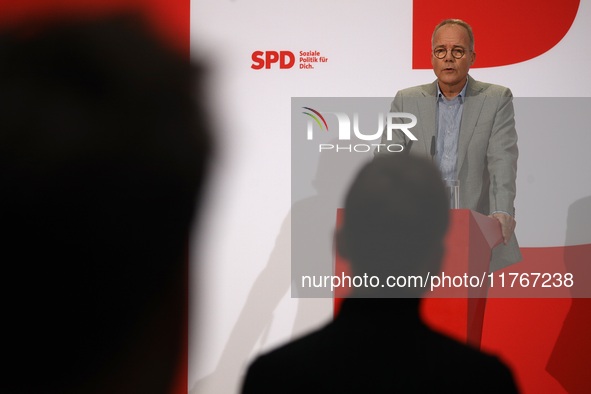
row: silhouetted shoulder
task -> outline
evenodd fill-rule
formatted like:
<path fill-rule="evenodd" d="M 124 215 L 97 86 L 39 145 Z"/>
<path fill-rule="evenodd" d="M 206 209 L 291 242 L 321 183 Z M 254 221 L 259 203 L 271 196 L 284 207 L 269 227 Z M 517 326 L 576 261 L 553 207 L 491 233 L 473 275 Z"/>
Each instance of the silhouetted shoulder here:
<path fill-rule="evenodd" d="M 422 324 L 404 328 L 388 325 L 357 330 L 332 323 L 319 330 L 257 358 L 248 370 L 243 389 L 244 394 L 325 392 L 330 393 L 389 393 L 393 392 L 426 393 L 518 393 L 510 370 L 497 358 L 480 352 L 431 330 Z"/>

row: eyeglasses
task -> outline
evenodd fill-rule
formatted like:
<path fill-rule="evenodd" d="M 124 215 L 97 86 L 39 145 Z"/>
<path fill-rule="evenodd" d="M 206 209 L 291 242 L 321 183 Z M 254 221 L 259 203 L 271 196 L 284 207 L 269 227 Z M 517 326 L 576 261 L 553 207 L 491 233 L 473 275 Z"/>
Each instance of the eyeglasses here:
<path fill-rule="evenodd" d="M 453 58 L 458 59 L 462 58 L 465 54 L 466 51 L 463 48 L 459 47 L 455 47 L 450 50 Z M 441 48 L 435 48 L 432 53 L 436 58 L 441 59 L 445 58 L 447 55 L 448 49 L 439 47 Z"/>

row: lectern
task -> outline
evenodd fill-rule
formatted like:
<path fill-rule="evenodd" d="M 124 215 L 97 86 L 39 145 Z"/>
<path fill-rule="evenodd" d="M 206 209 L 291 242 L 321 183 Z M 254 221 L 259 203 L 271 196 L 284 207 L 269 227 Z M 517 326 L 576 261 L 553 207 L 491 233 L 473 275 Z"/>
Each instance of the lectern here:
<path fill-rule="evenodd" d="M 450 224 L 445 240 L 446 252 L 440 273 L 432 273 L 440 278 L 439 287 L 434 288 L 426 293 L 422 306 L 421 314 L 426 323 L 449 336 L 478 348 L 480 347 L 488 287 L 488 276 L 491 252 L 494 247 L 502 242 L 501 228 L 497 220 L 467 209 L 450 210 Z M 347 262 L 336 252 L 335 257 L 335 275 L 350 274 Z M 349 289 L 335 289 L 335 314 L 337 313 L 342 299 Z M 344 211 L 340 208 L 337 212 L 337 227 L 342 223 Z M 436 279 L 433 283 L 438 284 Z"/>

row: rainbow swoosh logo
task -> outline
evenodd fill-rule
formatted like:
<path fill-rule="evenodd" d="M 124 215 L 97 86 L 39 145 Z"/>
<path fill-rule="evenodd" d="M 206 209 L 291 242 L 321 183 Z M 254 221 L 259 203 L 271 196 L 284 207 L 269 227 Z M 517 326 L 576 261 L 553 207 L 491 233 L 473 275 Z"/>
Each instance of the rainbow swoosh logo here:
<path fill-rule="evenodd" d="M 307 110 L 312 112 L 313 113 L 307 112 L 301 112 L 304 114 L 312 118 L 318 124 L 321 129 L 322 130 L 326 129 L 324 130 L 328 131 L 328 126 L 326 121 L 320 112 L 308 107 L 301 107 Z"/>

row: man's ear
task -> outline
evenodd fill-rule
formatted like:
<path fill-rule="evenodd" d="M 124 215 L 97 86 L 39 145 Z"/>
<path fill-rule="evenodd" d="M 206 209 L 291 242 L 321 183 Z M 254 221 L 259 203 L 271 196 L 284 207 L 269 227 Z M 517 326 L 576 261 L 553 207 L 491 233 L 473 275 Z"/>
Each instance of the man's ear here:
<path fill-rule="evenodd" d="M 339 255 L 344 258 L 347 259 L 349 258 L 349 252 L 344 238 L 343 229 L 339 228 L 335 230 L 334 240 L 336 245 L 336 249 Z"/>

